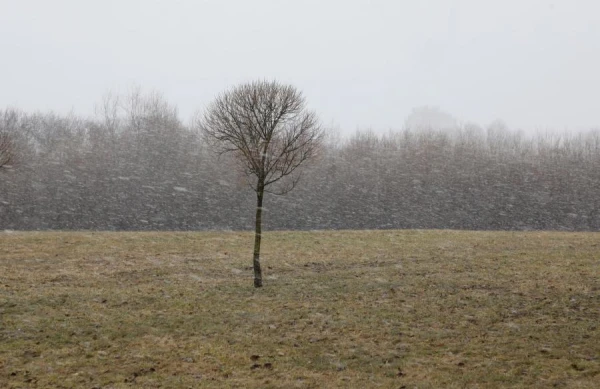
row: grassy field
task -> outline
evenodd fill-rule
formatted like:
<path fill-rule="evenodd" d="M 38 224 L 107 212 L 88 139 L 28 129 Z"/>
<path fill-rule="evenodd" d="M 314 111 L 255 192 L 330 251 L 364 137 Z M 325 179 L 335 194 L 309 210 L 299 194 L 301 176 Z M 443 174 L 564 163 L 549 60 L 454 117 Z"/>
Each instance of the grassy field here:
<path fill-rule="evenodd" d="M 257 291 L 252 287 L 251 256 L 253 237 L 251 233 L 96 233 L 88 232 L 0 233 L 0 387 L 122 388 L 126 387 L 163 388 L 229 387 L 234 388 L 464 388 L 479 387 L 600 388 L 600 233 L 407 231 L 349 231 L 345 232 L 274 232 L 265 234 L 263 256 L 265 287 Z"/>

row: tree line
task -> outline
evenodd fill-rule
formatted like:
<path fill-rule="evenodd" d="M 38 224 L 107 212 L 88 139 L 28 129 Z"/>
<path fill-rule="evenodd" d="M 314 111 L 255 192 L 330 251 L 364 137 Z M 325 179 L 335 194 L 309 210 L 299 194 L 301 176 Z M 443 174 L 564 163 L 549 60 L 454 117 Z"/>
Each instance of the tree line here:
<path fill-rule="evenodd" d="M 263 221 L 267 229 L 354 229 L 437 228 L 499 230 L 555 229 L 564 230 L 600 230 L 600 130 L 558 135 L 550 134 L 527 135 L 496 122 L 485 128 L 468 124 L 458 124 L 452 128 L 405 125 L 403 129 L 379 135 L 369 131 L 359 131 L 345 138 L 330 132 L 317 159 L 307 165 L 300 178 L 302 184 L 284 197 L 266 193 Z M 236 168 L 233 156 L 215 154 L 194 123 L 184 124 L 178 117 L 177 109 L 158 93 L 145 93 L 137 89 L 124 96 L 106 95 L 91 118 L 51 113 L 28 113 L 8 108 L 0 111 L 0 229 L 31 230 L 43 229 L 162 230 L 253 229 L 256 194 Z"/>

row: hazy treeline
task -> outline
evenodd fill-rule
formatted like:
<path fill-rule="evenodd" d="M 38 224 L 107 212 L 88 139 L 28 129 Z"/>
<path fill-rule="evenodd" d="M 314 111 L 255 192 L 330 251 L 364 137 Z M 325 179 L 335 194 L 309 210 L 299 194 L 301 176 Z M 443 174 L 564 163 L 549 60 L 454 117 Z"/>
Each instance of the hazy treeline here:
<path fill-rule="evenodd" d="M 343 140 L 332 137 L 318 160 L 307 168 L 298 187 L 286 196 L 266 196 L 264 221 L 266 229 L 354 229 L 409 228 L 600 230 L 600 134 L 598 130 L 564 136 L 528 136 L 511 131 L 497 123 L 486 129 L 464 124 L 451 129 L 407 128 L 381 136 L 365 131 Z M 69 115 L 26 113 L 11 109 L 0 110 L 0 134 L 9 134 L 14 157 L 9 166 L 0 167 L 0 229 L 196 230 L 201 229 L 251 229 L 254 222 L 254 194 L 226 156 L 218 158 L 204 146 L 193 125 L 184 125 L 178 118 L 176 109 L 157 93 L 144 94 L 137 90 L 127 96 L 107 97 L 99 104 L 95 118 L 85 118 Z"/>

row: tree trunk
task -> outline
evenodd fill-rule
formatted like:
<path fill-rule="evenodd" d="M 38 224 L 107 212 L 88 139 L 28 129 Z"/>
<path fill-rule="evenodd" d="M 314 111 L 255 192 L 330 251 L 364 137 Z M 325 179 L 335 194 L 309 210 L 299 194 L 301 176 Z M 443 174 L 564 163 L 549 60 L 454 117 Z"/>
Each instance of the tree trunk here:
<path fill-rule="evenodd" d="M 260 262 L 260 248 L 261 242 L 262 220 L 262 207 L 264 191 L 264 186 L 260 182 L 257 186 L 257 203 L 255 225 L 255 239 L 253 259 L 254 277 L 254 286 L 258 288 L 262 287 L 262 272 Z"/>

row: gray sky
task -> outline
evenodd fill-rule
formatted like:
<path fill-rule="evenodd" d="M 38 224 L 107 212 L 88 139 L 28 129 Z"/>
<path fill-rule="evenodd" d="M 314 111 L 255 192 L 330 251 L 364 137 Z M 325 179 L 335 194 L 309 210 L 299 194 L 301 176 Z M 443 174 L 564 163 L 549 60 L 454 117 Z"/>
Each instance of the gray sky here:
<path fill-rule="evenodd" d="M 91 114 L 95 103 L 109 90 L 125 92 L 136 83 L 146 90 L 157 89 L 178 107 L 184 121 L 224 89 L 242 81 L 267 78 L 291 83 L 304 91 L 310 106 L 318 112 L 324 123 L 337 125 L 345 132 L 368 128 L 380 131 L 401 127 L 413 107 L 426 105 L 437 106 L 459 118 L 486 125 L 496 118 L 504 119 L 510 127 L 529 129 L 558 129 L 600 126 L 600 1 L 596 0 L 301 0 L 175 0 L 167 1 L 137 0 L 0 0 L 0 107 L 13 106 L 28 111 L 37 110 Z"/>

